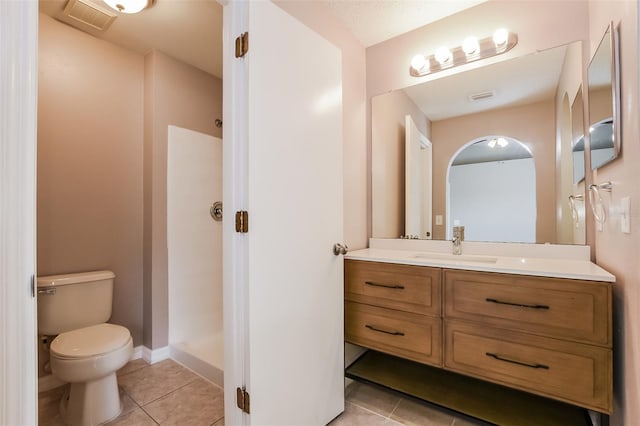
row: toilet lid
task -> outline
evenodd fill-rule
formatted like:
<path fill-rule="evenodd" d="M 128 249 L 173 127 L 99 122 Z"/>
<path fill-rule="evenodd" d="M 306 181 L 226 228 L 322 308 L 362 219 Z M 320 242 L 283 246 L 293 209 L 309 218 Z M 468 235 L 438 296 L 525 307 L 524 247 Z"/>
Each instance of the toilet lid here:
<path fill-rule="evenodd" d="M 67 358 L 84 358 L 104 354 L 117 349 L 127 344 L 131 338 L 128 328 L 112 324 L 105 323 L 70 331 L 60 334 L 51 343 L 50 352 L 57 356 Z"/>

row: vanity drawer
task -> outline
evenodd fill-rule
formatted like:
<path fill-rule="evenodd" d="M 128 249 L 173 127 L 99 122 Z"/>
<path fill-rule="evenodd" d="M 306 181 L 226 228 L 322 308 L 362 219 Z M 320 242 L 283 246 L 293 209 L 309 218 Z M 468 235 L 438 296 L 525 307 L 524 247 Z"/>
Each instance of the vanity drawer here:
<path fill-rule="evenodd" d="M 445 317 L 478 321 L 504 328 L 611 347 L 611 288 L 608 283 L 502 274 L 446 270 L 444 274 L 445 288 Z"/>
<path fill-rule="evenodd" d="M 610 413 L 612 408 L 612 359 L 611 350 L 599 347 L 547 338 L 457 321 L 445 321 L 445 368 L 451 370 L 560 400 L 602 412 Z"/>
<path fill-rule="evenodd" d="M 441 312 L 441 269 L 420 266 L 362 261 L 345 260 L 345 298 L 348 300 L 410 312 L 439 316 Z"/>
<path fill-rule="evenodd" d="M 441 366 L 442 342 L 442 333 L 441 320 L 437 318 L 351 302 L 346 302 L 345 317 L 345 341 L 426 364 Z"/>

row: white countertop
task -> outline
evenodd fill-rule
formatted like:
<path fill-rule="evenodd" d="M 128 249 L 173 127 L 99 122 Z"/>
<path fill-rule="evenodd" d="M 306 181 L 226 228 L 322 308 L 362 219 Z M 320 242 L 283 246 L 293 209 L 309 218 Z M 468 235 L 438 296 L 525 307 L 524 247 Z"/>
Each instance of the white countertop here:
<path fill-rule="evenodd" d="M 456 269 L 548 277 L 576 279 L 609 282 L 615 282 L 615 276 L 590 261 L 583 259 L 557 257 L 508 256 L 491 253 L 480 253 L 466 254 L 464 250 L 462 255 L 458 256 L 439 250 L 416 250 L 380 248 L 370 248 L 349 252 L 345 257 L 345 259 L 437 267 L 452 269 Z"/>

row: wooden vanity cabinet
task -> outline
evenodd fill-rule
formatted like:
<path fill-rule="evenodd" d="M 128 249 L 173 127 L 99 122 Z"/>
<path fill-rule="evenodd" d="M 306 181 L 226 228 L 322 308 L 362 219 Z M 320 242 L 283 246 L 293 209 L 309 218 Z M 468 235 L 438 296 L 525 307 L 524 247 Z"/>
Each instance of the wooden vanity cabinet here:
<path fill-rule="evenodd" d="M 345 335 L 348 342 L 394 355 L 573 404 L 605 413 L 612 412 L 612 330 L 611 283 L 449 269 L 365 261 L 345 260 Z"/>
<path fill-rule="evenodd" d="M 437 268 L 350 260 L 345 260 L 345 338 L 348 342 L 394 355 L 431 365 L 442 366 L 441 270 Z"/>

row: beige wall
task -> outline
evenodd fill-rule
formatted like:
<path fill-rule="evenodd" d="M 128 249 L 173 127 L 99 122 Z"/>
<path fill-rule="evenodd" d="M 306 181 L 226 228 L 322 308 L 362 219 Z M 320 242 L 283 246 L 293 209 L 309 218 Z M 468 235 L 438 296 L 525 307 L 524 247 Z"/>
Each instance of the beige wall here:
<path fill-rule="evenodd" d="M 405 233 L 405 117 L 409 113 L 421 132 L 429 138 L 431 134 L 431 124 L 423 113 L 403 91 L 394 91 L 374 97 L 371 101 L 372 115 L 372 149 L 372 236 L 379 238 L 397 238 Z"/>
<path fill-rule="evenodd" d="M 367 200 L 368 158 L 366 139 L 366 85 L 365 50 L 359 42 L 329 10 L 318 2 L 285 1 L 278 0 L 274 2 L 287 12 L 324 37 L 342 51 L 343 115 L 343 167 L 344 185 L 343 189 L 344 227 L 344 240 L 351 250 L 368 247 L 368 237 L 369 227 L 366 219 L 369 211 L 369 205 Z"/>
<path fill-rule="evenodd" d="M 42 275 L 108 269 L 116 273 L 112 322 L 126 326 L 131 332 L 136 345 L 142 344 L 142 317 L 143 294 L 142 289 L 142 222 L 143 194 L 142 179 L 143 145 L 143 89 L 144 67 L 143 57 L 88 35 L 40 14 L 39 52 L 37 213 L 38 219 L 37 238 L 38 274 Z"/>
<path fill-rule="evenodd" d="M 222 137 L 222 128 L 216 128 L 214 122 L 216 118 L 222 119 L 222 80 L 176 60 L 160 52 L 152 51 L 144 57 L 145 88 L 144 147 L 144 180 L 145 184 L 144 205 L 144 295 L 144 346 L 154 349 L 168 345 L 168 285 L 167 254 L 167 183 L 166 179 L 167 161 L 168 125 L 174 125 L 218 137 Z"/>
<path fill-rule="evenodd" d="M 605 224 L 602 232 L 595 231 L 595 254 L 597 263 L 617 276 L 614 288 L 614 414 L 612 420 L 613 425 L 636 425 L 640 416 L 640 261 L 640 184 L 639 166 L 640 162 L 640 134 L 638 124 L 639 107 L 638 98 L 638 47 L 637 4 L 633 1 L 589 1 L 590 29 L 590 52 L 592 56 L 610 20 L 620 24 L 622 114 L 622 157 L 594 172 L 594 183 L 612 181 L 614 185 L 612 194 L 604 194 L 604 199 L 614 210 Z M 631 196 L 631 235 L 620 232 L 620 215 L 615 213 L 615 209 L 620 203 L 620 198 Z"/>
<path fill-rule="evenodd" d="M 483 136 L 498 135 L 512 137 L 526 145 L 533 155 L 536 173 L 536 195 L 537 207 L 536 242 L 556 242 L 555 229 L 555 120 L 553 99 L 532 104 L 504 109 L 485 112 L 432 122 L 433 164 L 433 215 L 442 215 L 446 219 L 446 179 L 448 166 L 453 156 L 466 144 Z M 434 239 L 445 239 L 445 226 L 434 226 Z"/>

